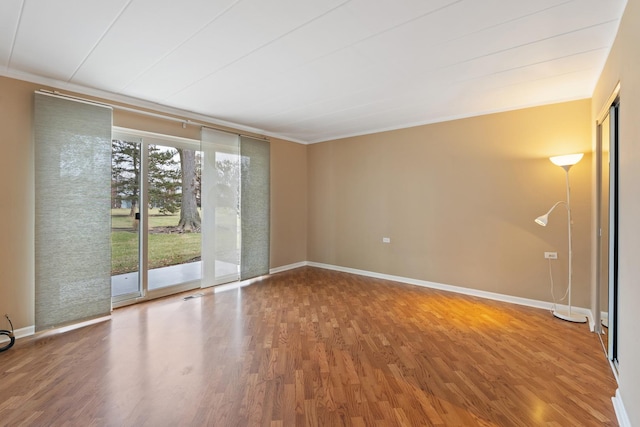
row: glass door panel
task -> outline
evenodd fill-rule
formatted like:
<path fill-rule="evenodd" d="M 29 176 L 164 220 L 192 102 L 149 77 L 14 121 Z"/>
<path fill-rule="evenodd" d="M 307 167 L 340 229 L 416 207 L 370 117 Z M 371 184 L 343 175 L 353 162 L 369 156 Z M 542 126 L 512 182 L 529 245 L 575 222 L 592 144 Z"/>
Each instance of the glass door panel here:
<path fill-rule="evenodd" d="M 112 299 L 116 301 L 137 297 L 141 296 L 139 255 L 140 249 L 140 187 L 142 173 L 141 166 L 141 142 L 133 140 L 113 139 L 112 144 L 111 209 L 111 249 L 112 257 L 111 277 Z"/>
<path fill-rule="evenodd" d="M 191 147 L 182 147 L 154 144 L 148 144 L 148 168 L 147 179 L 148 185 L 147 202 L 148 282 L 148 290 L 151 291 L 200 280 L 201 272 L 200 160 L 200 152 Z"/>

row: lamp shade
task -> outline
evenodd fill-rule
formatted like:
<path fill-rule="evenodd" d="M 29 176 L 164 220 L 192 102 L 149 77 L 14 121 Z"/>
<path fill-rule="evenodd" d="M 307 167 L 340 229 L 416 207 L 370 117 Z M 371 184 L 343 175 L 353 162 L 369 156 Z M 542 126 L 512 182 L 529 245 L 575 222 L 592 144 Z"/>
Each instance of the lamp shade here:
<path fill-rule="evenodd" d="M 544 214 L 544 215 L 537 217 L 535 220 L 536 223 L 542 226 L 546 226 L 548 222 L 548 214 Z"/>
<path fill-rule="evenodd" d="M 558 156 L 550 157 L 550 161 L 556 165 L 561 167 L 574 165 L 579 162 L 582 158 L 584 154 L 582 153 L 578 153 L 574 154 L 571 154 Z"/>

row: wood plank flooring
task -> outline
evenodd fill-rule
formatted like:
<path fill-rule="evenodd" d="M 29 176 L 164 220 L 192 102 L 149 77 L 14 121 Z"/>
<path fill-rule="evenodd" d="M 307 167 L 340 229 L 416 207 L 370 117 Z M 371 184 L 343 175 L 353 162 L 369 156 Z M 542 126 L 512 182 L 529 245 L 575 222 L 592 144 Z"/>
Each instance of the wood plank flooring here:
<path fill-rule="evenodd" d="M 110 321 L 66 333 L 22 339 L 10 350 L 0 354 L 0 426 L 469 426 L 603 426 L 617 424 L 610 398 L 617 387 L 597 336 L 583 324 L 574 324 L 554 318 L 549 312 L 359 276 L 306 267 L 273 275 L 246 288 L 214 294 L 212 290 L 203 290 L 204 296 L 184 301 L 181 295 L 115 310 Z"/>

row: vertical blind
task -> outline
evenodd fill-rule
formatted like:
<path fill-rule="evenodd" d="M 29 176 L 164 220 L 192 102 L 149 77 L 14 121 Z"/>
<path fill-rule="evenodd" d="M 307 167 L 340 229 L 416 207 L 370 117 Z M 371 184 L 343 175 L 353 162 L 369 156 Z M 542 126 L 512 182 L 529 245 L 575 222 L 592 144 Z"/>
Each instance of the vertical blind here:
<path fill-rule="evenodd" d="M 110 197 L 112 108 L 36 92 L 34 122 L 35 182 L 35 325 L 36 331 L 107 315 L 111 312 L 110 272 L 111 268 L 110 237 Z"/>
<path fill-rule="evenodd" d="M 240 141 L 241 171 L 240 179 L 241 209 L 241 265 L 240 276 L 241 280 L 268 274 L 269 270 L 270 240 L 270 146 L 267 141 L 241 136 Z"/>

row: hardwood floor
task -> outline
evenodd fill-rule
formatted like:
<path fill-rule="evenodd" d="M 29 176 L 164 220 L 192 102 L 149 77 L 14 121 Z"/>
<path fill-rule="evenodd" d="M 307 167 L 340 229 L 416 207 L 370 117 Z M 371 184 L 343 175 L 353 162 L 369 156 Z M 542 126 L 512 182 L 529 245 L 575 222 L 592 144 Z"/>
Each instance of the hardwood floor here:
<path fill-rule="evenodd" d="M 115 310 L 111 320 L 67 333 L 20 339 L 12 349 L 0 354 L 0 425 L 75 426 L 393 426 L 416 425 L 455 426 L 597 426 L 617 424 L 610 397 L 615 394 L 616 384 L 597 337 L 583 324 L 574 324 L 554 318 L 549 312 L 359 276 L 306 267 L 273 275 L 248 287 L 216 294 L 206 289 L 202 297 L 183 301 L 182 295 Z"/>

